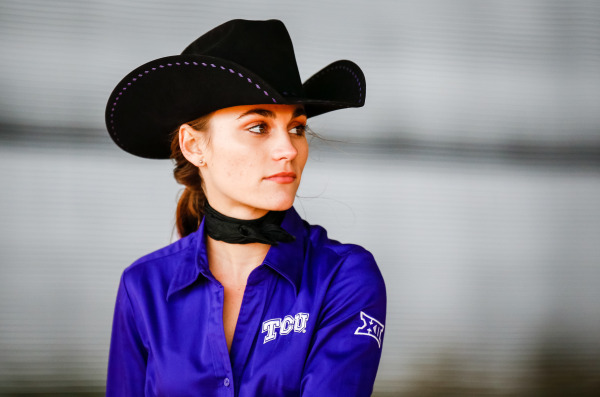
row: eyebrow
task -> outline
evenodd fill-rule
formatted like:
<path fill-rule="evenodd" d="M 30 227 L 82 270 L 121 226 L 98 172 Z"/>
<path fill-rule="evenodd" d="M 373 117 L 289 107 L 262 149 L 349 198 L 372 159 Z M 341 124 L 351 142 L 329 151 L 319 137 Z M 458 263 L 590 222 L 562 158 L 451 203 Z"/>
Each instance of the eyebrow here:
<path fill-rule="evenodd" d="M 295 118 L 301 116 L 305 116 L 307 115 L 306 112 L 303 107 L 298 106 L 294 111 L 292 117 L 293 118 Z"/>
<path fill-rule="evenodd" d="M 254 108 L 256 109 L 251 109 L 243 113 L 237 118 L 238 120 L 244 117 L 249 115 L 256 114 L 265 117 L 272 118 L 276 118 L 276 113 L 270 110 L 259 108 Z M 302 106 L 297 106 L 292 115 L 292 119 L 301 116 L 307 116 L 305 111 Z"/>

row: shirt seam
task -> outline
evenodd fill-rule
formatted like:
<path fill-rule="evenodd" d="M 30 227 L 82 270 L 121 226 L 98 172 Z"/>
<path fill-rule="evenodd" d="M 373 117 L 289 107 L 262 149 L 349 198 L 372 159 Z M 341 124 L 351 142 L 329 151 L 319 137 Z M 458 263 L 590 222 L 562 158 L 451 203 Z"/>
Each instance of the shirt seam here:
<path fill-rule="evenodd" d="M 143 257 L 134 262 L 128 269 L 133 269 L 145 264 L 153 262 L 157 260 L 164 259 L 169 257 L 180 253 L 180 252 L 190 248 L 190 247 L 191 246 L 187 245 L 178 249 L 174 252 L 161 254 L 155 257 L 150 258 L 146 257 Z M 153 254 L 148 254 L 151 255 Z"/>

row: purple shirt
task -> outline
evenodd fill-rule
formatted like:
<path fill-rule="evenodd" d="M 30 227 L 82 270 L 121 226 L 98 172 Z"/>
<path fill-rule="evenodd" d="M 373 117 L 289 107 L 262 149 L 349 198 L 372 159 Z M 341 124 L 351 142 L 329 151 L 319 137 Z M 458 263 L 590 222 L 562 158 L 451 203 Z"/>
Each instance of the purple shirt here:
<path fill-rule="evenodd" d="M 223 325 L 223 287 L 212 275 L 208 266 L 203 221 L 198 231 L 138 260 L 124 271 L 118 291 L 113 326 L 108 369 L 107 396 L 300 396 L 367 396 L 371 394 L 381 354 L 386 307 L 386 298 L 384 281 L 372 255 L 360 246 L 341 243 L 328 239 L 324 228 L 308 225 L 291 207 L 282 223 L 282 227 L 297 238 L 294 242 L 271 246 L 262 264 L 253 270 L 248 278 L 230 352 L 227 348 Z"/>

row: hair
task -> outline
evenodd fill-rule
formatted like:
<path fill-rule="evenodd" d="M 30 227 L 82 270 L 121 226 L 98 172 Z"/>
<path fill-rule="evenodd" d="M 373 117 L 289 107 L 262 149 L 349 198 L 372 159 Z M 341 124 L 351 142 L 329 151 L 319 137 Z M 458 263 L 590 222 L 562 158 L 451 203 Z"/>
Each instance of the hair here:
<path fill-rule="evenodd" d="M 199 227 L 204 215 L 204 207 L 206 198 L 200 173 L 199 168 L 186 159 L 181 150 L 179 143 L 179 127 L 172 132 L 171 147 L 171 154 L 170 158 L 174 160 L 174 168 L 173 173 L 177 182 L 185 187 L 179 198 L 176 213 L 175 223 L 180 237 L 184 237 L 196 231 Z M 208 131 L 211 114 L 207 114 L 187 123 L 189 126 L 198 131 Z"/>

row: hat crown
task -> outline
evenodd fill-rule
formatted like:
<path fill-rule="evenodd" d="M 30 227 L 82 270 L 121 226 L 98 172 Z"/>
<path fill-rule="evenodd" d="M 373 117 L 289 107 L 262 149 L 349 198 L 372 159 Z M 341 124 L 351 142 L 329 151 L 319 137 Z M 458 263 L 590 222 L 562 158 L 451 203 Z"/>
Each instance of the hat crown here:
<path fill-rule="evenodd" d="M 193 42 L 183 51 L 181 55 L 197 55 L 210 56 L 227 60 L 235 63 L 258 75 L 268 79 L 271 86 L 285 96 L 303 96 L 302 85 L 296 61 L 292 42 L 286 27 L 280 20 L 254 21 L 236 19 L 224 23 L 220 25 L 201 36 Z"/>

